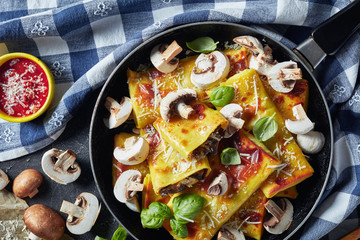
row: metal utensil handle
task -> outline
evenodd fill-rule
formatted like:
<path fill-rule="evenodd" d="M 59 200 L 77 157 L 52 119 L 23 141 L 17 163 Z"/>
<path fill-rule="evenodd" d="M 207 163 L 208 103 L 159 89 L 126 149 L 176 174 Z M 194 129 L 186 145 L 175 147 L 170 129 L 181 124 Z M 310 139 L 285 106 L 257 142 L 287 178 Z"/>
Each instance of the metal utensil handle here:
<path fill-rule="evenodd" d="M 326 55 L 334 55 L 337 51 L 346 41 L 360 26 L 360 0 L 356 0 L 350 4 L 327 20 L 321 24 L 313 30 L 310 37 L 296 47 L 293 51 L 301 58 L 309 63 L 312 70 L 324 59 Z"/>

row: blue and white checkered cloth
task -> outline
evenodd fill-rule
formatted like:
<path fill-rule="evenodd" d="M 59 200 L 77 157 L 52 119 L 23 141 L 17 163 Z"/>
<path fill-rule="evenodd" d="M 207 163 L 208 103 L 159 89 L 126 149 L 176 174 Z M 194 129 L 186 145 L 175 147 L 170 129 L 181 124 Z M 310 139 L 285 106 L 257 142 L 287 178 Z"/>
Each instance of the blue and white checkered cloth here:
<path fill-rule="evenodd" d="M 240 23 L 252 26 L 280 41 L 291 48 L 306 38 L 309 34 L 310 30 L 349 4 L 350 0 L 292 0 L 290 5 L 286 0 L 263 1 L 245 0 L 240 1 L 190 0 L 87 0 L 83 1 L 69 0 L 18 0 L 14 1 L 0 0 L 0 55 L 10 52 L 26 52 L 38 57 L 48 65 L 55 77 L 56 85 L 56 95 L 50 109 L 42 117 L 27 123 L 10 123 L 0 120 L 0 161 L 13 159 L 40 149 L 57 139 L 64 130 L 68 121 L 75 116 L 79 107 L 85 104 L 93 91 L 101 87 L 117 64 L 135 47 L 144 40 L 172 26 L 199 21 L 224 21 Z M 359 225 L 359 212 L 356 208 L 360 202 L 360 184 L 357 185 L 360 174 L 360 82 L 358 77 L 360 52 L 360 34 L 358 30 L 336 56 L 327 58 L 322 64 L 318 79 L 326 96 L 331 112 L 334 125 L 335 139 L 334 161 L 331 176 L 322 202 L 305 225 L 302 235 L 302 239 L 317 239 L 322 237 L 335 239 L 349 232 Z"/>

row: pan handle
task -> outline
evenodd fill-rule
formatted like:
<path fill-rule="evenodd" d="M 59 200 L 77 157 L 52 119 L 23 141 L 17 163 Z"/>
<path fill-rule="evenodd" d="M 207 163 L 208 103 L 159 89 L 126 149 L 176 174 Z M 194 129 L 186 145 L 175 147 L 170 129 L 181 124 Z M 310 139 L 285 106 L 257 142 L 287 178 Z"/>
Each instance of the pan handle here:
<path fill-rule="evenodd" d="M 327 55 L 334 55 L 337 51 L 346 41 L 360 26 L 360 0 L 356 0 L 350 4 L 314 29 L 312 32 L 310 37 L 293 49 L 293 50 L 306 64 L 313 71 Z"/>

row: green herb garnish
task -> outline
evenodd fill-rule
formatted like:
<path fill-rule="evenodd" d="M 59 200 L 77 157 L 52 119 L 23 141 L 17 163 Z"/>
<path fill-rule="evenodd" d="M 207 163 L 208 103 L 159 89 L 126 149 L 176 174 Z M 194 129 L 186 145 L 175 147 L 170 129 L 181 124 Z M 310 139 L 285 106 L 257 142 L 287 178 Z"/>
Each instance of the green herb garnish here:
<path fill-rule="evenodd" d="M 186 42 L 187 47 L 193 51 L 199 53 L 209 53 L 215 50 L 219 42 L 215 42 L 211 37 L 200 37 L 190 42 Z"/>
<path fill-rule="evenodd" d="M 233 148 L 230 147 L 223 150 L 220 156 L 221 160 L 221 163 L 224 165 L 237 165 L 241 163 L 240 155 L 239 155 L 238 151 L 234 148 Z"/>
<path fill-rule="evenodd" d="M 121 226 L 119 226 L 117 230 L 114 233 L 111 239 L 112 240 L 126 240 L 126 237 L 127 233 L 125 229 Z M 107 239 L 97 236 L 96 235 L 95 240 L 107 240 Z"/>
<path fill-rule="evenodd" d="M 179 223 L 175 218 L 172 218 L 170 221 L 170 226 L 172 230 L 175 235 L 181 238 L 185 238 L 188 237 L 188 230 L 186 224 Z"/>
<path fill-rule="evenodd" d="M 162 225 L 165 219 L 170 218 L 170 226 L 175 235 L 181 238 L 186 238 L 188 235 L 188 230 L 185 223 L 192 222 L 194 217 L 197 215 L 204 205 L 206 201 L 206 199 L 196 194 L 183 194 L 174 198 L 172 203 L 173 209 L 174 214 L 172 214 L 170 208 L 166 205 L 162 203 L 158 202 L 154 202 L 150 204 L 148 209 L 143 209 L 140 214 L 142 225 L 148 228 L 160 228 Z"/>
<path fill-rule="evenodd" d="M 166 205 L 162 203 L 158 202 L 154 202 L 150 204 L 148 209 L 143 209 L 140 214 L 141 220 L 142 225 L 148 228 L 155 229 L 160 228 L 162 225 L 165 219 L 168 218 L 172 217 L 171 211 L 169 207 Z"/>
<path fill-rule="evenodd" d="M 233 100 L 235 93 L 235 89 L 231 86 L 219 86 L 212 91 L 210 95 L 210 101 L 214 106 L 218 107 L 222 107 L 228 104 Z"/>
<path fill-rule="evenodd" d="M 275 113 L 270 117 L 265 117 L 261 118 L 256 122 L 254 127 L 253 130 L 254 136 L 260 141 L 265 141 L 269 139 L 274 136 L 278 129 L 278 125 L 276 121 L 273 117 L 274 117 Z"/>

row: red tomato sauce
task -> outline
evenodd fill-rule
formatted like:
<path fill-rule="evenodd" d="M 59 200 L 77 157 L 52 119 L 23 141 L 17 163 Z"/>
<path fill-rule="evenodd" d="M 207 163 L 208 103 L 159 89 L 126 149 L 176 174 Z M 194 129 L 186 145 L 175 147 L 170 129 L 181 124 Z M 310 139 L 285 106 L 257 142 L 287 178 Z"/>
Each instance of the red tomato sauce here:
<path fill-rule="evenodd" d="M 49 91 L 49 85 L 48 80 L 44 71 L 37 63 L 29 59 L 23 58 L 15 58 L 4 63 L 0 68 L 0 109 L 9 116 L 19 117 L 23 117 L 31 115 L 35 113 L 45 104 Z"/>
<path fill-rule="evenodd" d="M 306 89 L 308 85 L 308 82 L 302 81 L 296 81 L 296 83 L 292 91 L 288 93 L 284 93 L 287 95 L 291 98 L 297 97 L 301 95 Z"/>

